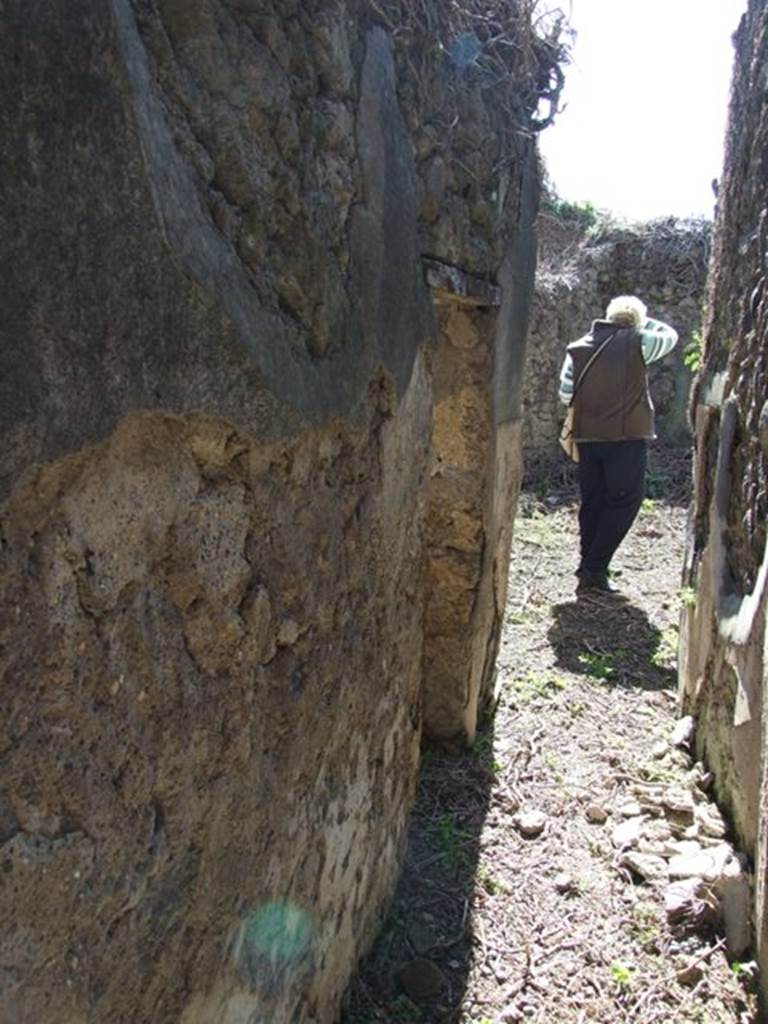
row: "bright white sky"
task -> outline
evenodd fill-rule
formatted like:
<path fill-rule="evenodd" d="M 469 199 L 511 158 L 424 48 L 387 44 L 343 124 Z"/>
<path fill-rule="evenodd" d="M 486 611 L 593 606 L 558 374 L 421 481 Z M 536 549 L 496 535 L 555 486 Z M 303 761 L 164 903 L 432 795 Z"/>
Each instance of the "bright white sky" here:
<path fill-rule="evenodd" d="M 565 68 L 566 85 L 560 102 L 568 105 L 540 137 L 542 154 L 558 193 L 568 200 L 591 200 L 595 205 L 631 219 L 713 214 L 714 198 L 710 182 L 721 175 L 726 114 L 733 59 L 732 37 L 748 0 L 558 0 L 577 33 L 572 64 Z"/>

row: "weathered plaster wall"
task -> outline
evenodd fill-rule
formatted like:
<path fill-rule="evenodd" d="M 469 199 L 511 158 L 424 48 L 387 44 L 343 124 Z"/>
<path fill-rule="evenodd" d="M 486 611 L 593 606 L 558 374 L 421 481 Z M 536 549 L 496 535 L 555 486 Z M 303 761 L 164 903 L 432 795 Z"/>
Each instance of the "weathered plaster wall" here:
<path fill-rule="evenodd" d="M 690 433 L 685 416 L 692 374 L 684 362 L 685 351 L 700 327 L 709 249 L 710 226 L 705 222 L 666 220 L 632 228 L 608 230 L 594 236 L 560 221 L 545 209 L 539 216 L 540 255 L 530 327 L 524 389 L 524 446 L 530 459 L 541 458 L 555 450 L 564 412 L 557 396 L 558 379 L 566 344 L 584 334 L 594 319 L 603 315 L 610 298 L 620 294 L 637 294 L 647 303 L 649 314 L 673 325 L 681 337 L 673 354 L 650 368 L 650 384 L 659 436 L 674 443 L 688 443 Z"/>
<path fill-rule="evenodd" d="M 768 874 L 768 791 L 764 689 L 766 678 L 766 602 L 768 598 L 768 551 L 766 541 L 768 477 L 768 303 L 765 286 L 766 216 L 766 155 L 768 151 L 768 124 L 763 85 L 768 65 L 768 8 L 763 0 L 752 0 L 736 35 L 736 53 L 724 173 L 721 181 L 704 331 L 703 367 L 695 383 L 691 407 L 695 428 L 695 501 L 690 521 L 684 575 L 688 596 L 681 621 L 680 680 L 682 706 L 697 715 L 696 749 L 714 770 L 718 798 L 728 809 L 743 846 L 755 858 L 757 943 L 764 991 L 768 988 L 768 917 L 765 906 Z"/>
<path fill-rule="evenodd" d="M 519 382 L 534 250 L 531 224 L 538 184 L 530 139 L 503 164 L 504 191 L 492 190 L 494 162 L 470 216 L 455 217 L 465 187 L 443 146 L 449 174 L 427 218 L 424 154 L 403 98 L 410 82 L 388 27 L 351 0 L 109 0 L 9 0 L 0 41 L 0 128 L 3 134 L 0 347 L 0 879 L 0 1023 L 242 1024 L 246 1021 L 331 1021 L 356 959 L 370 940 L 394 882 L 415 777 L 421 714 L 426 536 L 439 533 L 429 517 L 434 382 L 446 379 L 422 255 L 466 264 L 503 285 L 498 315 L 484 312 L 476 410 L 483 425 L 483 472 L 473 476 L 474 590 L 463 590 L 478 701 L 490 674 L 518 469 Z M 477 82 L 466 94 L 480 111 L 483 91 Z M 537 108 L 530 88 L 520 116 Z"/>

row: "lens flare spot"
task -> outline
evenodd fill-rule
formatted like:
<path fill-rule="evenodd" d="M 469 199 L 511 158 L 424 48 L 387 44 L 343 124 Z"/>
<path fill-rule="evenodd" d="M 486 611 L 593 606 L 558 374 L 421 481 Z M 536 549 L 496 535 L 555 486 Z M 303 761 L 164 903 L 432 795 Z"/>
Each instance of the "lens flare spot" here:
<path fill-rule="evenodd" d="M 306 911 L 287 901 L 265 903 L 246 919 L 243 939 L 244 951 L 251 962 L 269 963 L 274 970 L 293 965 L 304 959 L 311 949 L 314 937 L 314 927 L 312 919 Z"/>

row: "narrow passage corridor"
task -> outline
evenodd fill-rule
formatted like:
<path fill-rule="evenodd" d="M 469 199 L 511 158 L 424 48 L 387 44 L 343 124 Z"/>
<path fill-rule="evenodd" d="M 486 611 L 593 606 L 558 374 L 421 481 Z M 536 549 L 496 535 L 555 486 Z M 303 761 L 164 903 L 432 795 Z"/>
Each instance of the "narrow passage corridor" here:
<path fill-rule="evenodd" d="M 654 1024 L 749 1024 L 758 1020 L 752 988 L 751 953 L 729 958 L 716 898 L 689 876 L 685 857 L 728 858 L 726 827 L 708 794 L 710 780 L 690 756 L 677 719 L 675 663 L 680 602 L 691 599 L 679 586 L 691 465 L 686 457 L 656 447 L 649 481 L 651 494 L 614 564 L 627 600 L 575 601 L 573 572 L 577 543 L 575 488 L 562 478 L 522 495 L 513 546 L 508 606 L 499 658 L 499 701 L 473 749 L 457 758 L 426 750 L 404 872 L 389 917 L 351 992 L 344 1024 L 413 1021 L 429 1024 L 499 1024 L 524 1020 L 541 1024 Z"/>

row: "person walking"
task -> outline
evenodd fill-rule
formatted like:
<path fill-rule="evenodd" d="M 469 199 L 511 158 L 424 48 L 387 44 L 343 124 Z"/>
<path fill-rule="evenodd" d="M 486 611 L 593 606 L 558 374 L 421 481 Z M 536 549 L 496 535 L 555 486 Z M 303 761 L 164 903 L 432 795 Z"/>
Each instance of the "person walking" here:
<path fill-rule="evenodd" d="M 649 318 L 645 304 L 636 296 L 618 296 L 609 303 L 604 319 L 596 319 L 587 334 L 568 345 L 560 376 L 559 398 L 566 404 L 573 404 L 573 437 L 578 445 L 580 560 L 577 571 L 577 593 L 617 593 L 609 579 L 610 560 L 633 524 L 644 498 L 648 440 L 655 439 L 653 407 L 648 388 L 648 365 L 668 354 L 678 341 L 677 331 L 663 322 Z"/>

